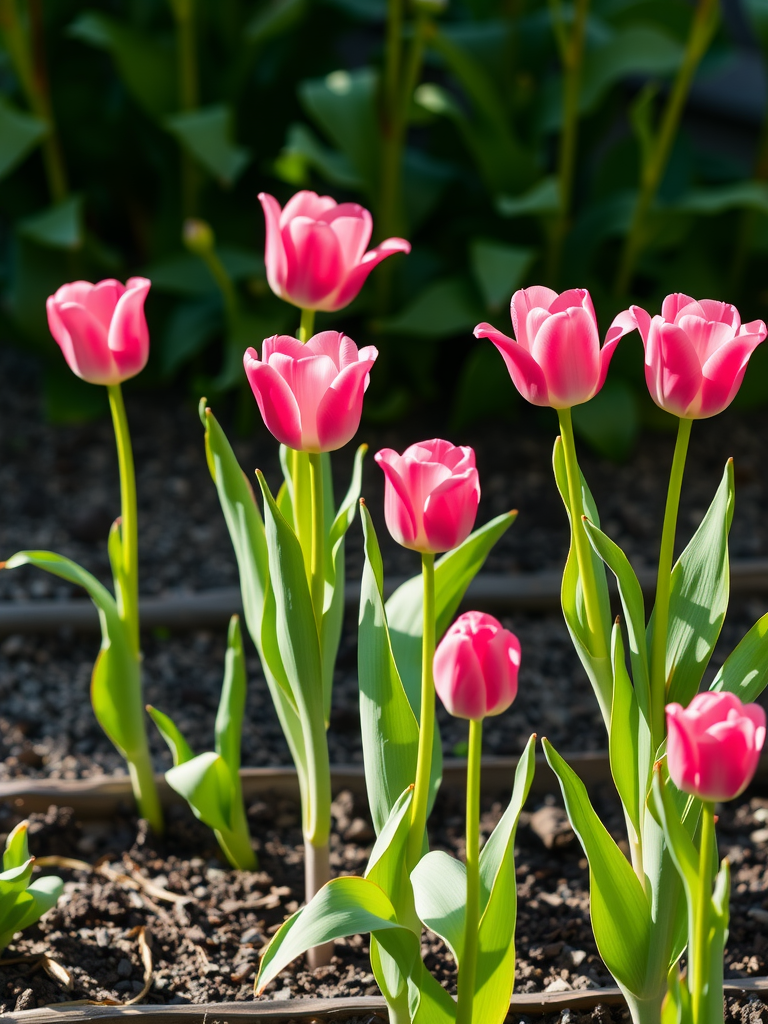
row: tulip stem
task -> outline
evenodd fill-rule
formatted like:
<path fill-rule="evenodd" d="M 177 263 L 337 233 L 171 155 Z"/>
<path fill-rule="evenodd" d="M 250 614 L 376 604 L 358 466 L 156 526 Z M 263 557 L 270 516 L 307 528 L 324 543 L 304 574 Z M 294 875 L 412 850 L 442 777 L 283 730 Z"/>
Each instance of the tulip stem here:
<path fill-rule="evenodd" d="M 664 738 L 665 729 L 666 679 L 666 658 L 672 566 L 677 522 L 683 475 L 693 420 L 680 418 L 667 494 L 658 567 L 656 595 L 653 617 L 653 627 L 651 657 L 651 708 L 653 744 L 655 751 Z"/>
<path fill-rule="evenodd" d="M 313 335 L 315 315 L 315 310 L 311 309 L 302 309 L 299 331 L 299 339 L 302 343 L 306 344 Z"/>
<path fill-rule="evenodd" d="M 596 657 L 603 658 L 608 656 L 605 632 L 598 600 L 591 546 L 582 519 L 584 512 L 582 497 L 581 476 L 576 454 L 571 413 L 570 408 L 557 409 L 566 468 L 572 532 L 581 581 L 588 626 L 593 643 L 592 654 Z"/>
<path fill-rule="evenodd" d="M 107 387 L 116 441 L 121 492 L 121 519 L 120 523 L 121 561 L 120 570 L 115 575 L 116 598 L 120 617 L 127 625 L 133 652 L 138 657 L 139 649 L 137 501 L 134 463 L 129 429 L 120 383 Z"/>
<path fill-rule="evenodd" d="M 691 937 L 689 954 L 691 967 L 690 972 L 691 976 L 689 989 L 692 1002 L 692 1019 L 695 1024 L 702 1024 L 701 1010 L 708 981 L 710 909 L 712 900 L 712 882 L 715 859 L 713 855 L 716 849 L 714 821 L 714 802 L 702 801 L 701 829 L 699 859 L 698 891 L 694 911 L 694 933 Z"/>
<path fill-rule="evenodd" d="M 422 553 L 423 602 L 422 678 L 419 726 L 419 736 L 416 774 L 406 858 L 407 872 L 411 872 L 421 859 L 425 834 L 430 785 L 434 735 L 435 707 L 435 694 L 433 674 L 433 665 L 436 638 L 435 609 L 435 574 L 433 553 Z"/>
<path fill-rule="evenodd" d="M 649 148 L 649 152 L 641 167 L 639 189 L 628 234 L 626 235 L 616 277 L 615 292 L 619 295 L 625 294 L 631 285 L 637 259 L 645 244 L 648 218 L 664 175 L 695 74 L 716 29 L 719 0 L 699 0 L 693 19 L 684 56 L 665 106 L 659 127 Z"/>
<path fill-rule="evenodd" d="M 194 0 L 169 0 L 176 23 L 178 94 L 180 110 L 186 114 L 197 109 L 199 104 L 199 82 L 195 33 Z M 199 179 L 198 170 L 190 154 L 182 146 L 181 151 L 182 199 L 184 217 L 192 217 L 196 214 Z"/>
<path fill-rule="evenodd" d="M 464 944 L 458 979 L 458 1000 L 456 1024 L 472 1024 L 473 1002 L 475 993 L 479 918 L 479 894 L 480 890 L 479 867 L 480 786 L 483 720 L 470 720 L 467 772 L 466 811 L 466 895 Z"/>
<path fill-rule="evenodd" d="M 318 453 L 309 453 L 312 533 L 311 558 L 311 595 L 319 636 L 322 628 L 325 583 L 324 562 L 324 545 L 325 533 L 322 456 Z"/>

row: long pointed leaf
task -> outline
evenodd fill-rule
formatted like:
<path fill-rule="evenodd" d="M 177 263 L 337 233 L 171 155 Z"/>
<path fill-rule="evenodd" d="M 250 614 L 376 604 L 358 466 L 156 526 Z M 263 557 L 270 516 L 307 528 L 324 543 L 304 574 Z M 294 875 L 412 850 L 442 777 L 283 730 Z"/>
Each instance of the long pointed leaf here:
<path fill-rule="evenodd" d="M 710 688 L 714 691 L 728 691 L 736 694 L 743 703 L 753 703 L 768 684 L 768 612 L 757 621 L 731 653 L 719 670 Z"/>

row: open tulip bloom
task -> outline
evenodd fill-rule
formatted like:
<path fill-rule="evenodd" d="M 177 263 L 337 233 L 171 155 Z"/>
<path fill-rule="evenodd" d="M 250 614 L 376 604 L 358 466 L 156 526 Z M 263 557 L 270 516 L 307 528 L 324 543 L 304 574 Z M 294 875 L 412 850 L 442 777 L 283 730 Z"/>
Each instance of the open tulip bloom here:
<path fill-rule="evenodd" d="M 108 552 L 114 583 L 114 597 L 97 579 L 74 562 L 50 551 L 19 551 L 5 563 L 6 569 L 30 563 L 84 588 L 98 609 L 103 641 L 92 675 L 91 695 L 94 712 L 102 728 L 126 760 L 139 812 L 158 833 L 164 825 L 147 742 L 142 695 L 138 595 L 138 539 L 135 473 L 129 429 L 120 383 L 138 374 L 146 364 L 149 351 L 149 337 L 143 305 L 151 283 L 143 278 L 132 278 L 125 285 L 109 279 L 95 285 L 81 281 L 62 286 L 47 302 L 48 325 L 71 370 L 89 383 L 106 385 L 116 438 L 121 494 L 121 516 L 113 524 L 108 541 Z"/>
<path fill-rule="evenodd" d="M 543 288 L 530 288 L 512 297 L 516 342 L 483 325 L 475 333 L 490 338 L 502 353 L 514 383 L 528 401 L 556 408 L 561 425 L 553 456 L 555 477 L 571 524 L 571 545 L 563 577 L 562 606 L 567 626 L 594 690 L 608 732 L 611 770 L 624 809 L 631 864 L 599 821 L 581 781 L 545 738 L 544 751 L 560 782 L 568 814 L 590 862 L 592 923 L 599 952 L 625 995 L 635 1024 L 658 1023 L 670 973 L 692 936 L 686 933 L 683 882 L 667 851 L 669 844 L 652 796 L 654 763 L 669 749 L 671 779 L 664 788 L 673 794 L 679 781 L 672 772 L 674 740 L 664 712 L 668 704 L 688 707 L 698 692 L 725 617 L 729 592 L 728 540 L 734 501 L 732 462 L 728 462 L 714 499 L 696 532 L 673 566 L 677 518 L 686 455 L 692 420 L 716 413 L 734 399 L 750 354 L 766 333 L 762 322 L 742 326 L 737 310 L 727 304 L 675 295 L 665 299 L 661 317 L 651 318 L 636 306 L 615 318 L 602 351 L 587 293 L 572 291 L 559 296 Z M 652 398 L 681 418 L 671 471 L 661 539 L 656 593 L 652 616 L 647 617 L 643 592 L 626 555 L 601 529 L 597 509 L 578 465 L 569 406 L 588 400 L 603 386 L 605 366 L 620 336 L 638 327 L 645 343 L 647 378 Z M 708 688 L 716 694 L 732 692 L 748 704 L 762 691 L 768 668 L 768 616 L 762 618 L 728 657 Z M 616 576 L 624 621 L 611 619 L 607 571 Z M 702 814 L 700 800 L 688 805 L 687 831 L 693 833 Z M 677 791 L 677 806 L 687 799 Z"/>

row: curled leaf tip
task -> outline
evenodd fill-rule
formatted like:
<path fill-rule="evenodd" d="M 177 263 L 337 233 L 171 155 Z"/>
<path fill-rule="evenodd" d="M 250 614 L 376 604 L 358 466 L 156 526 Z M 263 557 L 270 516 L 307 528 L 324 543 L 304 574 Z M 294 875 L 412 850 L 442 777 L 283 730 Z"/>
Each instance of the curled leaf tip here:
<path fill-rule="evenodd" d="M 7 561 L 1 561 L 0 564 L 0 570 L 4 569 L 7 565 Z"/>
<path fill-rule="evenodd" d="M 366 507 L 365 497 L 361 497 L 358 499 L 361 507 Z"/>

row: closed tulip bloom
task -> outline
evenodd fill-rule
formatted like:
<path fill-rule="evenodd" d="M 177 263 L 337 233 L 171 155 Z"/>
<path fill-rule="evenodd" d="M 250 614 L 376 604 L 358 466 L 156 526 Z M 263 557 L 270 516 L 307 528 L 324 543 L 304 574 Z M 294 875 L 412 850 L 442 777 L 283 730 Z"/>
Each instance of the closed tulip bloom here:
<path fill-rule="evenodd" d="M 94 284 L 82 281 L 65 284 L 47 299 L 46 307 L 49 327 L 70 368 L 76 375 L 93 384 L 115 385 L 138 374 L 145 367 L 149 353 L 149 335 L 144 312 L 144 303 L 151 284 L 148 279 L 130 278 L 126 284 L 110 279 Z"/>
<path fill-rule="evenodd" d="M 678 789 L 707 801 L 723 801 L 735 798 L 744 790 L 754 776 L 766 735 L 766 714 L 758 704 L 744 704 L 731 692 L 707 692 L 697 694 L 686 708 L 675 702 L 666 706 L 668 735 L 667 742 L 667 759 L 670 776 Z"/>
<path fill-rule="evenodd" d="M 375 460 L 385 473 L 385 517 L 388 529 L 395 540 L 405 547 L 424 553 L 444 552 L 462 544 L 474 526 L 480 495 L 479 479 L 475 464 L 475 453 L 471 447 L 457 447 L 444 440 L 434 439 L 412 445 L 401 455 L 390 449 L 383 449 L 375 455 Z"/>
<path fill-rule="evenodd" d="M 751 354 L 766 335 L 766 324 L 760 320 L 742 324 L 739 312 L 733 305 L 713 300 L 696 300 L 682 293 L 667 295 L 660 314 L 652 318 L 644 309 L 634 306 L 615 317 L 614 326 L 625 332 L 637 328 L 644 344 L 646 382 L 654 402 L 669 413 L 682 418 L 699 419 L 711 417 L 724 410 L 734 398 L 742 382 Z"/>
<path fill-rule="evenodd" d="M 500 714 L 512 704 L 517 694 L 521 649 L 519 639 L 491 615 L 471 610 L 461 615 L 446 632 L 435 653 L 433 667 L 436 692 L 450 714 L 456 717 L 478 721 L 486 717 Z"/>
<path fill-rule="evenodd" d="M 373 268 L 388 256 L 398 252 L 410 253 L 410 243 L 402 238 L 389 238 L 372 250 L 366 252 L 372 233 L 372 217 L 368 210 L 355 203 L 337 204 L 331 197 L 318 195 L 311 191 L 299 191 L 282 209 L 275 198 L 265 193 L 259 195 L 266 221 L 265 260 L 269 285 L 276 295 L 301 309 L 335 311 L 348 305 L 358 294 Z"/>
<path fill-rule="evenodd" d="M 511 300 L 511 316 L 515 338 L 508 337 L 487 323 L 480 324 L 473 330 L 476 338 L 489 338 L 501 353 L 514 384 L 522 396 L 532 404 L 560 409 L 568 408 L 588 401 L 603 387 L 611 357 L 620 338 L 630 328 L 612 327 L 601 350 L 596 317 L 589 292 L 584 289 L 572 289 L 559 294 L 545 286 L 534 286 L 514 293 Z"/>
<path fill-rule="evenodd" d="M 364 393 L 369 384 L 369 372 L 379 353 L 372 345 L 359 350 L 350 338 L 334 330 L 316 334 L 305 344 L 290 336 L 274 336 L 264 340 L 261 359 L 252 347 L 244 354 L 244 367 L 265 424 L 278 441 L 295 450 L 317 453 L 336 450 L 351 440 L 359 427 Z"/>

